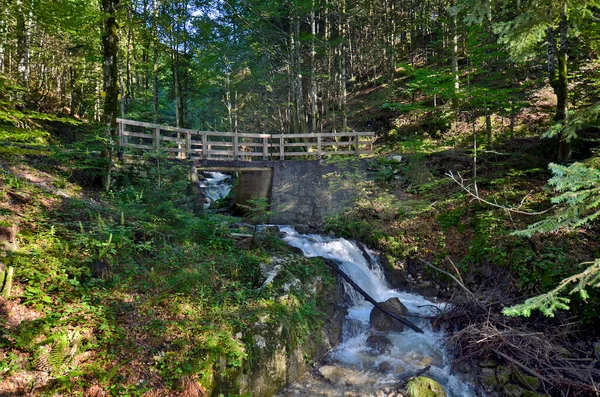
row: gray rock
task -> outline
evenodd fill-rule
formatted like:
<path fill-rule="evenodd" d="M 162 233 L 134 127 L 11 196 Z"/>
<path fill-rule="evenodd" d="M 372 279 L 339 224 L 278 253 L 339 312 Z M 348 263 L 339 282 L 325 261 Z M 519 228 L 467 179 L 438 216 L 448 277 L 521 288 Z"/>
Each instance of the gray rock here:
<path fill-rule="evenodd" d="M 366 341 L 366 345 L 375 353 L 379 355 L 388 353 L 391 348 L 391 341 L 384 335 L 370 335 Z"/>
<path fill-rule="evenodd" d="M 382 361 L 378 366 L 379 371 L 384 372 L 390 372 L 393 370 L 393 366 L 388 362 L 386 361 Z"/>
<path fill-rule="evenodd" d="M 520 397 L 522 396 L 524 391 L 520 386 L 513 384 L 508 384 L 504 386 L 503 391 L 503 396 L 508 397 Z"/>
<path fill-rule="evenodd" d="M 595 342 L 593 346 L 594 352 L 595 357 L 597 361 L 600 361 L 600 341 L 596 342 Z"/>
<path fill-rule="evenodd" d="M 384 313 L 380 310 L 376 308 L 373 308 L 370 314 L 370 326 L 380 331 L 392 331 L 399 332 L 403 331 L 405 326 L 399 321 Z M 389 311 L 400 316 L 406 315 L 408 313 L 408 309 L 404 306 L 398 298 L 394 297 L 380 304 L 384 308 Z"/>
<path fill-rule="evenodd" d="M 508 367 L 502 366 L 498 366 L 496 369 L 496 376 L 499 384 L 502 386 L 508 383 L 510 379 L 511 373 L 510 369 Z"/>
<path fill-rule="evenodd" d="M 297 232 L 301 234 L 307 234 L 311 233 L 311 228 L 307 225 L 297 225 L 294 227 Z"/>

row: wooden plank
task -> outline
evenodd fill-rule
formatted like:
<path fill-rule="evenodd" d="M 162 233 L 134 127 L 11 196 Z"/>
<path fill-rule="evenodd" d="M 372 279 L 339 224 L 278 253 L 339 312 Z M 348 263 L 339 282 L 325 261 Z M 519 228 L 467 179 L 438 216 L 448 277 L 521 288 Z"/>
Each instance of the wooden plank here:
<path fill-rule="evenodd" d="M 303 147 L 308 146 L 310 147 L 317 146 L 317 142 L 306 142 L 304 143 L 284 143 L 284 146 L 287 147 Z"/>
<path fill-rule="evenodd" d="M 314 151 L 312 152 L 286 152 L 285 155 L 289 157 L 300 156 L 316 156 L 318 152 Z"/>
<path fill-rule="evenodd" d="M 322 145 L 324 147 L 347 146 L 349 146 L 354 144 L 354 142 L 352 141 L 345 141 L 343 142 L 323 142 Z"/>
<path fill-rule="evenodd" d="M 185 140 L 181 138 L 171 137 L 162 135 L 160 138 L 161 141 L 166 141 L 178 143 L 185 143 Z"/>
<path fill-rule="evenodd" d="M 285 156 L 284 151 L 285 151 L 284 146 L 284 139 L 282 134 L 280 137 L 279 148 L 280 156 L 280 160 L 284 160 Z"/>
<path fill-rule="evenodd" d="M 191 134 L 192 133 L 188 132 L 186 134 L 186 147 L 185 152 L 187 156 L 184 157 L 190 156 L 192 148 L 191 143 Z"/>
<path fill-rule="evenodd" d="M 140 133 L 128 131 L 124 131 L 122 134 L 123 136 L 132 137 L 136 137 L 148 139 L 153 139 L 154 137 L 154 135 L 149 133 Z"/>
<path fill-rule="evenodd" d="M 238 142 L 238 137 L 237 135 L 233 137 L 233 155 L 234 159 L 237 159 L 239 155 L 239 149 L 238 145 L 239 141 Z"/>
<path fill-rule="evenodd" d="M 154 129 L 154 133 L 153 144 L 155 150 L 160 150 L 160 127 L 158 127 Z"/>
<path fill-rule="evenodd" d="M 197 133 L 197 131 L 189 129 L 168 126 L 145 122 L 123 119 L 116 119 L 122 121 L 124 125 L 128 125 L 140 127 L 144 127 L 154 129 L 158 128 L 162 130 L 168 131 L 179 132 L 188 132 Z"/>
<path fill-rule="evenodd" d="M 235 143 L 231 142 L 223 142 L 213 141 L 209 141 L 208 140 L 207 145 L 211 145 L 225 147 L 233 147 Z"/>
<path fill-rule="evenodd" d="M 179 153 L 183 153 L 184 151 L 184 149 L 182 148 L 163 148 L 162 151 L 166 152 Z"/>
<path fill-rule="evenodd" d="M 322 155 L 322 138 L 319 134 L 317 142 L 317 155 L 318 159 L 321 159 Z"/>
<path fill-rule="evenodd" d="M 132 148 L 145 149 L 149 150 L 153 150 L 153 146 L 148 145 L 144 145 L 138 144 L 128 143 L 126 147 Z"/>
<path fill-rule="evenodd" d="M 215 150 L 209 149 L 211 150 L 207 150 L 207 154 L 210 155 L 226 155 L 230 157 L 232 157 L 233 152 L 231 151 L 219 150 Z"/>

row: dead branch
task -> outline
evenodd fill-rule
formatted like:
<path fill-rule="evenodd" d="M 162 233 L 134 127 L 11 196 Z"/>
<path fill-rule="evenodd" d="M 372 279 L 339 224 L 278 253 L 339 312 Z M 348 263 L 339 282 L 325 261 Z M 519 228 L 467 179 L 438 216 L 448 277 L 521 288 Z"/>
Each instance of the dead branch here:
<path fill-rule="evenodd" d="M 478 305 L 481 309 L 485 311 L 487 309 L 483 305 L 467 287 L 460 281 L 454 276 L 450 273 L 422 259 L 419 259 L 420 262 L 429 267 L 435 270 L 448 276 L 463 289 L 469 298 Z"/>
<path fill-rule="evenodd" d="M 499 204 L 496 202 L 491 202 L 482 198 L 479 193 L 476 181 L 472 184 L 474 191 L 469 187 L 472 185 L 467 185 L 465 179 L 458 172 L 456 176 L 452 171 L 448 171 L 445 175 L 449 177 L 457 184 L 461 187 L 461 189 L 476 200 L 480 202 L 484 203 L 490 206 L 501 209 L 510 213 L 520 214 L 525 215 L 540 215 L 546 213 L 551 210 L 557 206 L 553 206 L 543 211 L 531 212 L 521 210 L 517 209 L 523 206 L 525 201 L 531 192 L 522 199 L 520 204 L 517 208 L 504 206 Z"/>
<path fill-rule="evenodd" d="M 423 333 L 423 330 L 410 321 L 388 310 L 376 301 L 361 288 L 347 275 L 341 270 L 336 262 L 332 260 L 323 258 L 325 263 L 337 273 L 369 302 L 384 313 L 389 316 L 399 321 L 413 330 L 419 333 Z"/>

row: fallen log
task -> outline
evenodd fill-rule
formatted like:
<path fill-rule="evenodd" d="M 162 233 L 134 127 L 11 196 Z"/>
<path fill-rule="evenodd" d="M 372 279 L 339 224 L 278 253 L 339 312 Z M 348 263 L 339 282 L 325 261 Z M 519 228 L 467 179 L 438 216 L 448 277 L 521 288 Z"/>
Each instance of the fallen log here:
<path fill-rule="evenodd" d="M 415 331 L 419 333 L 423 333 L 423 330 L 410 321 L 388 310 L 382 306 L 369 295 L 361 288 L 347 275 L 340 269 L 338 263 L 330 259 L 323 258 L 326 264 L 331 268 L 337 273 L 369 302 L 384 313 L 389 316 L 399 321 L 403 324 Z"/>

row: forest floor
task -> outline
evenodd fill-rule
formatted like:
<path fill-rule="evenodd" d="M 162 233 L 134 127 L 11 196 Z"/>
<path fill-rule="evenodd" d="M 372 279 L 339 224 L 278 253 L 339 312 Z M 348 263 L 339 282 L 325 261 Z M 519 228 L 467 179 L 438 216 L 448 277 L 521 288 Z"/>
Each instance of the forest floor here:
<path fill-rule="evenodd" d="M 261 288 L 260 266 L 291 252 L 274 236 L 263 236 L 257 244 L 241 243 L 230 237 L 239 219 L 199 212 L 182 168 L 161 166 L 161 156 L 151 159 L 144 178 L 123 172 L 117 174 L 114 191 L 107 195 L 98 188 L 103 164 L 95 153 L 101 145 L 85 123 L 41 114 L 25 115 L 15 111 L 6 117 L 19 118 L 18 127 L 0 127 L 0 226 L 19 225 L 20 250 L 1 259 L 4 264 L 16 268 L 11 299 L 0 298 L 3 327 L 0 337 L 0 395 L 144 395 L 175 394 L 208 381 L 216 361 L 225 356 L 229 368 L 238 368 L 251 360 L 246 330 L 267 311 L 272 324 L 282 323 L 306 336 L 323 321 L 318 301 L 299 289 L 295 302 L 278 300 L 281 288 L 292 276 L 307 282 L 324 276 L 321 265 L 296 258 L 287 275 L 268 288 Z M 435 119 L 438 108 L 418 117 L 382 106 L 390 96 L 388 88 L 372 86 L 354 92 L 349 103 L 351 125 L 378 132 L 373 179 L 356 181 L 358 199 L 353 208 L 328 220 L 325 230 L 361 241 L 381 252 L 393 285 L 451 299 L 456 307 L 439 319 L 455 331 L 451 339 L 458 358 L 456 369 L 473 373 L 483 391 L 501 396 L 508 384 L 522 395 L 596 395 L 599 376 L 600 347 L 598 329 L 600 295 L 593 289 L 586 303 L 575 295 L 568 310 L 548 318 L 535 311 L 529 319 L 502 316 L 501 309 L 552 288 L 586 262 L 600 257 L 600 228 L 596 226 L 528 238 L 513 234 L 543 217 L 507 211 L 534 212 L 548 210 L 553 192 L 548 186 L 548 165 L 556 156 L 556 139 L 540 140 L 539 135 L 550 124 L 552 93 L 542 86 L 531 94 L 535 104 L 516 115 L 513 129 L 508 118 L 493 118 L 493 142 L 487 143 L 484 118 L 460 122 L 447 131 Z M 576 147 L 575 156 L 584 157 L 590 147 Z M 427 265 L 424 261 L 453 275 L 460 283 Z M 449 177 L 450 172 L 465 183 L 463 187 Z"/>
<path fill-rule="evenodd" d="M 459 122 L 454 129 L 445 133 L 427 132 L 426 116 L 416 124 L 409 114 L 390 119 L 382 108 L 369 113 L 364 125 L 384 125 L 386 134 L 380 134 L 374 181 L 357 181 L 359 199 L 354 207 L 328 221 L 325 230 L 364 242 L 383 253 L 390 281 L 397 287 L 413 289 L 430 296 L 445 296 L 455 302 L 455 309 L 441 316 L 439 321 L 458 331 L 449 339 L 457 351 L 457 368 L 476 374 L 481 389 L 492 395 L 510 395 L 503 377 L 533 376 L 542 381 L 528 390 L 555 395 L 597 395 L 600 376 L 600 337 L 597 312 L 600 307 L 600 295 L 595 289 L 585 301 L 576 295 L 571 295 L 570 311 L 559 311 L 552 319 L 535 310 L 529 318 L 503 316 L 502 309 L 553 288 L 562 280 L 584 269 L 600 255 L 600 229 L 597 224 L 575 230 L 525 237 L 515 233 L 552 214 L 553 190 L 546 184 L 551 175 L 547 165 L 556 159 L 557 140 L 538 138 L 551 122 L 549 115 L 554 104 L 551 90 L 542 87 L 532 93 L 536 105 L 524 109 L 515 117 L 517 128 L 510 130 L 509 120 L 493 118 L 493 142 L 487 142 L 484 116 L 474 122 Z M 589 157 L 590 145 L 575 147 L 574 159 Z M 361 93 L 353 97 L 352 106 L 362 106 Z"/>
<path fill-rule="evenodd" d="M 38 119 L 39 114 L 27 115 L 14 111 L 10 114 L 21 118 L 23 128 L 0 128 L 0 226 L 3 233 L 16 224 L 18 247 L 0 257 L 3 269 L 13 268 L 12 290 L 0 298 L 0 396 L 69 395 L 103 396 L 112 395 L 174 395 L 201 396 L 211 387 L 216 371 L 224 378 L 260 359 L 252 338 L 252 328 L 257 322 L 270 329 L 286 331 L 285 343 L 294 344 L 319 330 L 326 318 L 322 300 L 313 291 L 316 282 L 325 283 L 333 280 L 329 270 L 318 261 L 305 259 L 292 251 L 273 234 L 264 233 L 251 240 L 231 237 L 236 233 L 247 234 L 236 218 L 202 212 L 188 180 L 188 169 L 153 157 L 143 171 L 144 177 L 136 177 L 124 171 L 115 173 L 114 190 L 108 194 L 99 189 L 99 173 L 103 168 L 94 131 L 84 124 L 55 119 L 51 122 L 71 140 L 73 130 L 78 139 L 71 144 Z M 273 263 L 286 263 L 285 269 L 267 286 L 262 274 Z"/>

